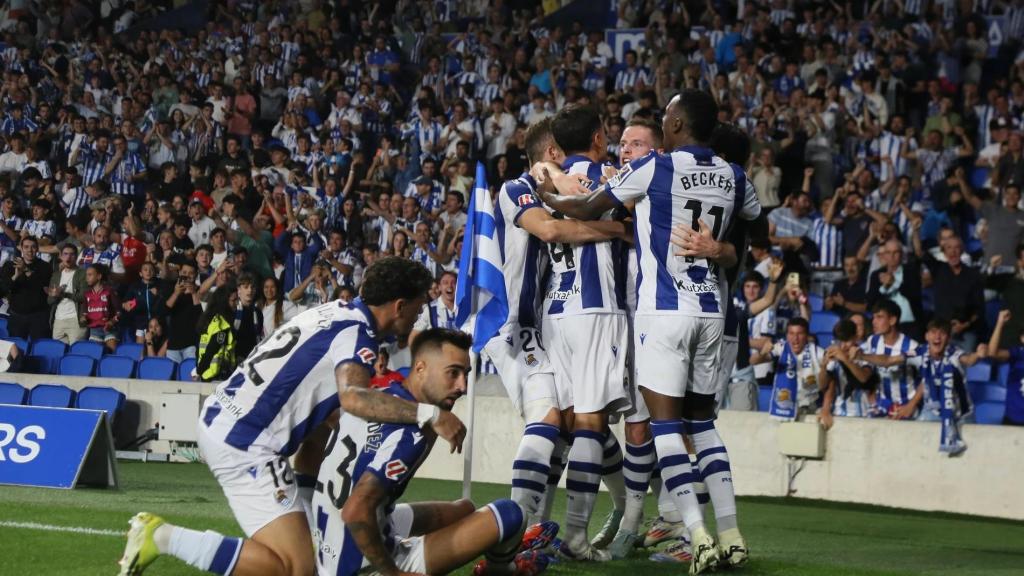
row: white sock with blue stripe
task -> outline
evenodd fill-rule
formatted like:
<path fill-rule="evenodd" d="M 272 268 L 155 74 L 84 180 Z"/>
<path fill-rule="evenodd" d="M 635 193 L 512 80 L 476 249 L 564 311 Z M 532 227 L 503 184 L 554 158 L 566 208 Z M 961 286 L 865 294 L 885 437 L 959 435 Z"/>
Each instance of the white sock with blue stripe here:
<path fill-rule="evenodd" d="M 551 457 L 550 470 L 547 480 L 547 484 L 543 502 L 541 507 L 532 523 L 549 520 L 555 499 L 557 495 L 558 485 L 568 460 L 568 454 L 571 443 L 571 437 L 566 434 L 560 434 L 556 440 L 553 452 Z"/>
<path fill-rule="evenodd" d="M 684 426 L 682 421 L 674 420 L 651 420 L 651 427 L 663 485 L 663 490 L 681 512 L 684 523 L 690 531 L 703 526 L 703 521 L 693 485 L 694 479 L 690 460 L 683 441 Z"/>
<path fill-rule="evenodd" d="M 626 444 L 626 452 L 623 467 L 624 480 L 626 491 L 626 498 L 624 514 L 620 527 L 633 532 L 637 532 L 643 517 L 643 507 L 655 462 L 654 441 L 649 441 L 641 445 Z"/>
<path fill-rule="evenodd" d="M 602 466 L 602 480 L 608 489 L 615 510 L 623 511 L 626 503 L 626 490 L 623 472 L 623 457 L 619 442 L 613 432 L 609 428 L 602 447 L 603 451 Z"/>
<path fill-rule="evenodd" d="M 687 433 L 692 438 L 696 454 L 696 458 L 701 478 L 706 485 L 715 514 L 717 531 L 721 533 L 737 527 L 736 514 L 737 510 L 729 460 L 725 446 L 718 433 L 713 420 L 704 421 L 685 421 Z"/>
<path fill-rule="evenodd" d="M 566 513 L 566 530 L 565 541 L 572 550 L 579 550 L 587 544 L 587 531 L 601 480 L 604 434 L 588 430 L 577 430 L 574 434 L 572 447 L 569 452 L 567 482 L 568 503 Z"/>
<path fill-rule="evenodd" d="M 158 527 L 157 532 L 165 532 L 161 537 L 154 533 L 154 538 L 161 553 L 170 554 L 201 570 L 222 575 L 229 575 L 236 564 L 242 547 L 243 539 L 226 537 L 213 531 L 202 532 L 168 524 Z M 166 534 L 167 529 L 171 530 L 168 538 Z"/>
<path fill-rule="evenodd" d="M 512 486 L 511 497 L 525 510 L 528 517 L 537 514 L 543 503 L 551 466 L 552 454 L 559 435 L 558 427 L 544 423 L 533 423 L 527 425 L 513 464 Z"/>

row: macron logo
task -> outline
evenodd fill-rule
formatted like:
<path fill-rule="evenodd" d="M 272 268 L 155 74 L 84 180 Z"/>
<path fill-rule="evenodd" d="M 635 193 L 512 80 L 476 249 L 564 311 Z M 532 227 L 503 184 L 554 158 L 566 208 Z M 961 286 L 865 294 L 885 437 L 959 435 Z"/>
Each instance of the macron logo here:
<path fill-rule="evenodd" d="M 641 333 L 639 337 L 642 346 L 643 344 L 644 346 L 646 335 L 645 333 Z"/>

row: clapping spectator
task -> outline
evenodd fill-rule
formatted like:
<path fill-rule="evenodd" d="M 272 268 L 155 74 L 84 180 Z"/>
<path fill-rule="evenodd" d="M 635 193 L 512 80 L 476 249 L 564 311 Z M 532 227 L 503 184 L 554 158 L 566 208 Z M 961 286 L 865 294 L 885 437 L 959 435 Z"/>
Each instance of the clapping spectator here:
<path fill-rule="evenodd" d="M 52 267 L 37 257 L 38 251 L 38 241 L 30 236 L 25 236 L 19 241 L 20 253 L 5 263 L 0 269 L 0 293 L 8 299 L 10 315 L 8 323 L 8 332 L 11 336 L 23 338 L 43 338 L 48 336 L 50 332 L 48 318 L 50 308 L 47 299 L 47 291 L 52 273 Z"/>

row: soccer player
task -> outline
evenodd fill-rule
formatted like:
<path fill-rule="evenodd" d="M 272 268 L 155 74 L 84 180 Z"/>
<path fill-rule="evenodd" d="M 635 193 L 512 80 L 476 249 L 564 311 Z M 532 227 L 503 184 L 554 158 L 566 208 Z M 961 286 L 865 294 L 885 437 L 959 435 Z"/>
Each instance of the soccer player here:
<path fill-rule="evenodd" d="M 133 517 L 121 566 L 121 576 L 141 574 L 159 555 L 170 554 L 202 570 L 219 574 L 305 576 L 314 572 L 313 546 L 307 514 L 313 478 L 301 490 L 302 478 L 291 468 L 288 458 L 339 409 L 370 421 L 409 424 L 432 429 L 459 449 L 466 430 L 456 416 L 439 408 L 368 388 L 380 341 L 387 336 L 408 334 L 427 299 L 432 277 L 421 264 L 399 258 L 382 258 L 367 270 L 360 297 L 348 305 L 335 301 L 313 308 L 285 323 L 259 345 L 207 399 L 198 424 L 199 449 L 220 484 L 247 539 L 229 538 L 212 531 L 202 532 L 169 524 L 145 511 Z M 315 478 L 316 470 L 305 470 Z"/>
<path fill-rule="evenodd" d="M 365 569 L 384 575 L 404 573 L 445 574 L 486 553 L 486 561 L 479 566 L 478 573 L 530 576 L 544 570 L 547 558 L 536 554 L 517 555 L 526 524 L 524 510 L 511 499 L 499 500 L 477 510 L 469 500 L 396 504 L 432 448 L 437 434 L 416 424 L 367 422 L 346 412 L 332 437 L 319 475 L 314 500 L 317 573 L 321 576 L 354 576 Z M 412 343 L 412 365 L 408 379 L 385 388 L 384 394 L 413 403 L 432 405 L 447 413 L 466 391 L 471 336 L 455 330 L 434 327 L 421 332 Z"/>
<path fill-rule="evenodd" d="M 512 498 L 532 517 L 545 520 L 555 488 L 548 489 L 549 478 L 556 484 L 561 474 L 566 443 L 559 432 L 565 430 L 561 410 L 571 405 L 567 397 L 559 398 L 554 375 L 540 331 L 539 307 L 544 273 L 548 265 L 547 245 L 602 241 L 627 235 L 626 227 L 619 221 L 583 221 L 555 218 L 545 209 L 536 196 L 536 182 L 528 173 L 505 183 L 499 192 L 495 215 L 503 230 L 498 236 L 504 253 L 503 270 L 510 311 L 504 325 L 484 349 L 498 370 L 509 397 L 525 420 L 526 428 L 513 464 Z M 547 161 L 561 164 L 566 157 L 551 135 L 551 120 L 545 119 L 531 126 L 526 133 L 524 146 L 531 162 Z M 552 471 L 553 454 L 555 467 Z"/>
<path fill-rule="evenodd" d="M 597 192 L 579 196 L 542 195 L 552 208 L 570 216 L 583 219 L 598 217 L 610 208 L 626 202 L 635 202 L 636 230 L 640 274 L 637 282 L 636 351 L 637 379 L 652 417 L 651 427 L 664 486 L 682 513 L 694 545 L 690 573 L 702 573 L 717 566 L 724 551 L 725 562 L 734 562 L 727 552 L 736 544 L 745 549 L 735 523 L 735 504 L 716 507 L 723 548 L 720 552 L 704 524 L 693 488 L 694 477 L 683 439 L 684 432 L 693 438 L 702 474 L 708 479 L 709 493 L 726 501 L 725 485 L 731 483 L 727 453 L 713 424 L 717 367 L 724 320 L 720 288 L 720 263 L 705 257 L 678 257 L 668 255 L 672 225 L 685 222 L 699 232 L 708 227 L 714 240 L 724 239 L 733 218 L 754 219 L 760 210 L 755 197 L 749 194 L 742 168 L 726 162 L 706 147 L 717 121 L 717 106 L 709 93 L 686 89 L 667 105 L 663 122 L 665 148 L 673 151 L 667 155 L 652 153 L 629 164 Z M 547 168 L 543 170 L 560 190 L 573 180 Z"/>
<path fill-rule="evenodd" d="M 611 560 L 610 554 L 593 546 L 587 539 L 587 530 L 603 475 L 617 509 L 624 508 L 625 488 L 621 471 L 621 454 L 617 440 L 608 427 L 608 415 L 629 409 L 629 402 L 623 385 L 625 356 L 627 348 L 623 249 L 621 241 L 613 240 L 608 242 L 554 243 L 549 245 L 552 272 L 544 300 L 543 331 L 560 395 L 572 399 L 573 438 L 568 460 L 567 487 L 568 499 L 562 553 L 571 558 L 595 561 Z M 566 156 L 560 167 L 566 172 L 588 178 L 591 191 L 601 186 L 602 169 L 601 160 L 606 156 L 607 142 L 600 116 L 593 108 L 571 104 L 561 110 L 551 119 L 551 134 Z M 593 215 L 589 220 L 609 220 L 614 206 L 609 204 L 601 213 Z"/>

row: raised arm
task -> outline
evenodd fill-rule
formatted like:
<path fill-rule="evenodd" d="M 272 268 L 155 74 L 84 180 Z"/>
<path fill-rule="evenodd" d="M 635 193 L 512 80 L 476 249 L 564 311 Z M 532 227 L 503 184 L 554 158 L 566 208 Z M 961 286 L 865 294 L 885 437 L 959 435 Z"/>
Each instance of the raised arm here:
<path fill-rule="evenodd" d="M 1011 314 L 1009 310 L 1001 310 L 998 315 L 995 327 L 989 340 L 987 353 L 989 357 L 1001 362 L 1007 362 L 1010 358 L 1010 354 L 1008 350 L 1000 347 L 1002 333 L 1006 323 L 1011 319 Z"/>
<path fill-rule="evenodd" d="M 369 388 L 370 374 L 366 368 L 351 362 L 344 362 L 336 368 L 335 374 L 341 406 L 346 412 L 370 422 L 383 422 L 430 425 L 439 436 L 449 442 L 452 452 L 461 451 L 466 432 L 466 428 L 456 416 L 448 411 L 444 411 L 432 405 L 421 405 Z"/>

